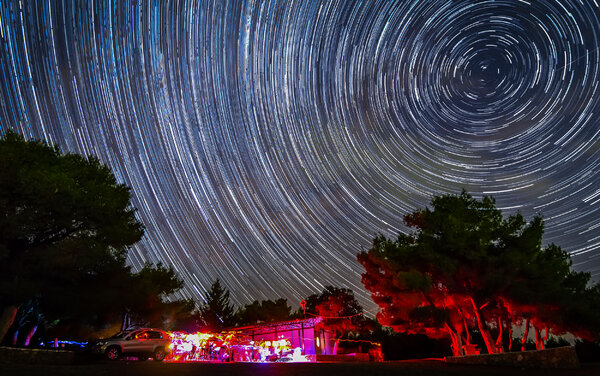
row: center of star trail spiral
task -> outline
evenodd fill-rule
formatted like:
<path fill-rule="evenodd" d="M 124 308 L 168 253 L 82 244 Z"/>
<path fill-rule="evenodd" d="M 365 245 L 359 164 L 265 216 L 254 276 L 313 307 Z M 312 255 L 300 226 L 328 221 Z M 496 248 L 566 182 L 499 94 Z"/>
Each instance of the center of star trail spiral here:
<path fill-rule="evenodd" d="M 147 234 L 130 252 L 129 262 L 137 269 L 145 262 L 163 262 L 174 266 L 186 283 L 181 295 L 202 301 L 206 289 L 218 276 L 231 291 L 236 305 L 259 299 L 286 297 L 292 305 L 328 284 L 353 289 L 366 307 L 375 307 L 360 283 L 361 266 L 354 260 L 357 252 L 368 248 L 376 232 L 392 235 L 403 230 L 402 215 L 427 205 L 433 195 L 459 192 L 463 187 L 476 196 L 491 194 L 507 215 L 519 210 L 528 218 L 540 212 L 546 219 L 545 243 L 555 242 L 573 255 L 575 269 L 589 271 L 599 280 L 600 137 L 600 8 L 597 1 L 386 1 L 103 1 L 4 1 L 0 7 L 0 127 L 59 144 L 64 150 L 96 155 L 114 171 L 119 180 L 132 187 L 133 199 Z"/>

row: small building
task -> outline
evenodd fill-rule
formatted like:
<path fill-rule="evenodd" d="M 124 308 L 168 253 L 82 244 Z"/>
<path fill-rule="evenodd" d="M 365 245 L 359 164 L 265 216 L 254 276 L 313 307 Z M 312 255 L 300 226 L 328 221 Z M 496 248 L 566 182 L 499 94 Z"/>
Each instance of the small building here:
<path fill-rule="evenodd" d="M 248 337 L 252 341 L 260 342 L 271 341 L 271 342 L 285 340 L 289 341 L 291 348 L 300 348 L 303 355 L 307 356 L 314 355 L 327 354 L 326 344 L 326 340 L 329 336 L 327 332 L 316 327 L 322 321 L 322 317 L 311 317 L 311 318 L 280 322 L 259 324 L 255 325 L 237 328 L 233 330 L 237 336 L 244 337 Z"/>
<path fill-rule="evenodd" d="M 356 344 L 363 341 L 350 341 L 355 346 L 350 348 L 351 353 L 345 352 L 340 355 L 333 355 L 335 341 L 332 335 L 319 324 L 323 321 L 322 317 L 317 316 L 309 318 L 270 323 L 265 323 L 249 326 L 234 328 L 218 333 L 194 333 L 176 332 L 170 333 L 172 340 L 172 361 L 266 362 L 271 361 L 299 362 L 312 361 L 365 361 L 377 359 L 376 353 L 371 354 L 373 349 L 369 348 L 367 353 L 362 353 L 367 348 Z"/>

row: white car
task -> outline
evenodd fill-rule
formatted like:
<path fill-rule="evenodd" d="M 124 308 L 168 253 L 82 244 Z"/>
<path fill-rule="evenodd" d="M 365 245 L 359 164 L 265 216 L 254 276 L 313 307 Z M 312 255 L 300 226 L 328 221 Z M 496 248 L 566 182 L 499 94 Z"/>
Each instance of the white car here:
<path fill-rule="evenodd" d="M 92 352 L 96 354 L 103 354 L 108 360 L 116 360 L 123 355 L 137 356 L 141 360 L 145 360 L 151 357 L 156 361 L 162 361 L 167 356 L 171 340 L 168 333 L 159 329 L 142 328 L 140 329 L 128 330 L 120 332 L 109 338 L 98 340 L 92 347 Z"/>

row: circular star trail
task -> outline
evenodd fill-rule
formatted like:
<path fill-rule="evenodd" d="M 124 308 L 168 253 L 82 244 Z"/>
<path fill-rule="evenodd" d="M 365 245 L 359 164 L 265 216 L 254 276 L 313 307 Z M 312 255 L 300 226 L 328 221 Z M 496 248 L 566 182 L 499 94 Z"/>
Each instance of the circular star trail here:
<path fill-rule="evenodd" d="M 598 0 L 400 1 L 84 1 L 39 1 L 2 1 L 0 9 L 0 127 L 59 145 L 66 151 L 96 155 L 132 188 L 134 204 L 147 230 L 144 239 L 130 251 L 129 261 L 136 269 L 147 262 L 172 264 L 186 283 L 181 295 L 202 302 L 207 287 L 218 277 L 229 288 L 237 305 L 260 299 L 286 297 L 292 305 L 328 284 L 353 289 L 368 309 L 374 306 L 360 283 L 361 266 L 355 260 L 356 253 L 367 248 L 376 232 L 392 235 L 403 230 L 402 215 L 427 205 L 432 196 L 466 190 L 476 196 L 493 195 L 506 214 L 519 211 L 529 218 L 539 212 L 546 220 L 544 243 L 556 242 L 572 254 L 575 269 L 591 272 L 596 282 L 600 276 L 600 9 Z"/>

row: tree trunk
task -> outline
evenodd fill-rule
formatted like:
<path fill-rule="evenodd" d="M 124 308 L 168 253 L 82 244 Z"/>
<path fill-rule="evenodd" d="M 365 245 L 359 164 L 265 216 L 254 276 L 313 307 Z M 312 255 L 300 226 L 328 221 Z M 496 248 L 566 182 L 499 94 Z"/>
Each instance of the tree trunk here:
<path fill-rule="evenodd" d="M 463 346 L 461 333 L 458 331 L 456 332 L 458 351 L 458 355 L 460 356 L 464 356 L 464 348 Z"/>
<path fill-rule="evenodd" d="M 482 318 L 482 315 L 478 307 L 473 298 L 470 298 L 473 308 L 476 317 L 479 330 L 484 340 L 488 353 L 491 354 L 496 353 L 495 345 L 490 333 L 485 323 Z"/>
<path fill-rule="evenodd" d="M 461 333 L 460 335 L 461 330 L 455 327 L 456 332 L 451 328 L 448 322 L 444 322 L 445 327 L 450 335 L 452 351 L 454 356 L 463 356 L 464 352 L 462 342 Z M 431 298 L 426 294 L 422 294 L 431 307 L 435 309 L 436 307 Z M 467 337 L 468 335 L 468 328 L 464 327 L 467 331 Z M 464 315 L 460 312 L 463 319 L 464 321 Z M 466 321 L 465 324 L 466 327 Z"/>
<path fill-rule="evenodd" d="M 544 338 L 541 336 L 540 329 L 536 328 L 535 327 L 536 345 L 536 350 L 544 350 L 545 348 L 544 342 Z"/>
<path fill-rule="evenodd" d="M 460 331 L 456 330 L 456 332 L 446 323 L 444 324 L 447 330 L 450 335 L 451 343 L 451 347 L 453 354 L 453 356 L 462 356 L 465 354 L 464 353 Z"/>
<path fill-rule="evenodd" d="M 502 353 L 503 351 L 503 341 L 502 337 L 503 333 L 503 325 L 501 317 L 498 317 L 498 336 L 496 342 L 496 348 L 499 353 Z"/>
<path fill-rule="evenodd" d="M 464 326 L 465 334 L 466 345 L 470 345 L 471 343 L 470 333 L 469 328 L 467 324 L 467 322 L 463 314 L 463 322 Z"/>
<path fill-rule="evenodd" d="M 525 331 L 522 338 L 521 343 L 521 351 L 525 351 L 526 349 L 526 344 L 529 331 L 530 323 L 530 319 L 526 319 L 526 324 Z"/>
<path fill-rule="evenodd" d="M 24 342 L 24 346 L 29 346 L 31 340 L 37 329 L 37 325 L 34 325 L 28 333 Z"/>
<path fill-rule="evenodd" d="M 123 318 L 121 327 L 121 331 L 128 330 L 131 325 L 131 314 L 129 309 L 126 309 L 123 314 Z"/>
<path fill-rule="evenodd" d="M 458 348 L 456 336 L 454 332 L 452 330 L 446 322 L 445 324 L 444 324 L 450 336 L 451 342 L 451 349 L 453 353 L 453 356 L 458 356 Z"/>
<path fill-rule="evenodd" d="M 462 336 L 458 330 L 456 332 L 456 339 L 458 347 L 458 355 L 462 356 L 465 355 L 465 350 L 462 341 Z"/>
<path fill-rule="evenodd" d="M 341 338 L 341 336 L 335 340 L 333 349 L 332 354 L 333 355 L 337 355 L 338 348 Z"/>
<path fill-rule="evenodd" d="M 465 315 L 462 309 L 458 308 L 458 310 L 462 319 L 462 324 L 455 326 L 457 333 L 461 333 L 463 329 L 465 334 L 464 337 L 464 345 L 469 346 L 471 343 L 470 333 L 468 325 L 466 320 Z"/>
<path fill-rule="evenodd" d="M 14 321 L 17 313 L 17 306 L 9 305 L 4 308 L 0 317 L 0 343 L 1 343 Z"/>
<path fill-rule="evenodd" d="M 512 319 L 511 310 L 509 304 L 503 298 L 499 298 L 499 305 L 502 307 L 506 314 L 504 323 L 506 328 L 508 332 L 508 344 L 507 348 L 508 352 L 511 352 L 512 346 Z M 502 352 L 505 349 L 503 345 L 503 340 L 500 336 L 501 340 L 500 344 Z M 502 324 L 501 317 L 500 315 L 499 320 L 499 324 Z"/>

